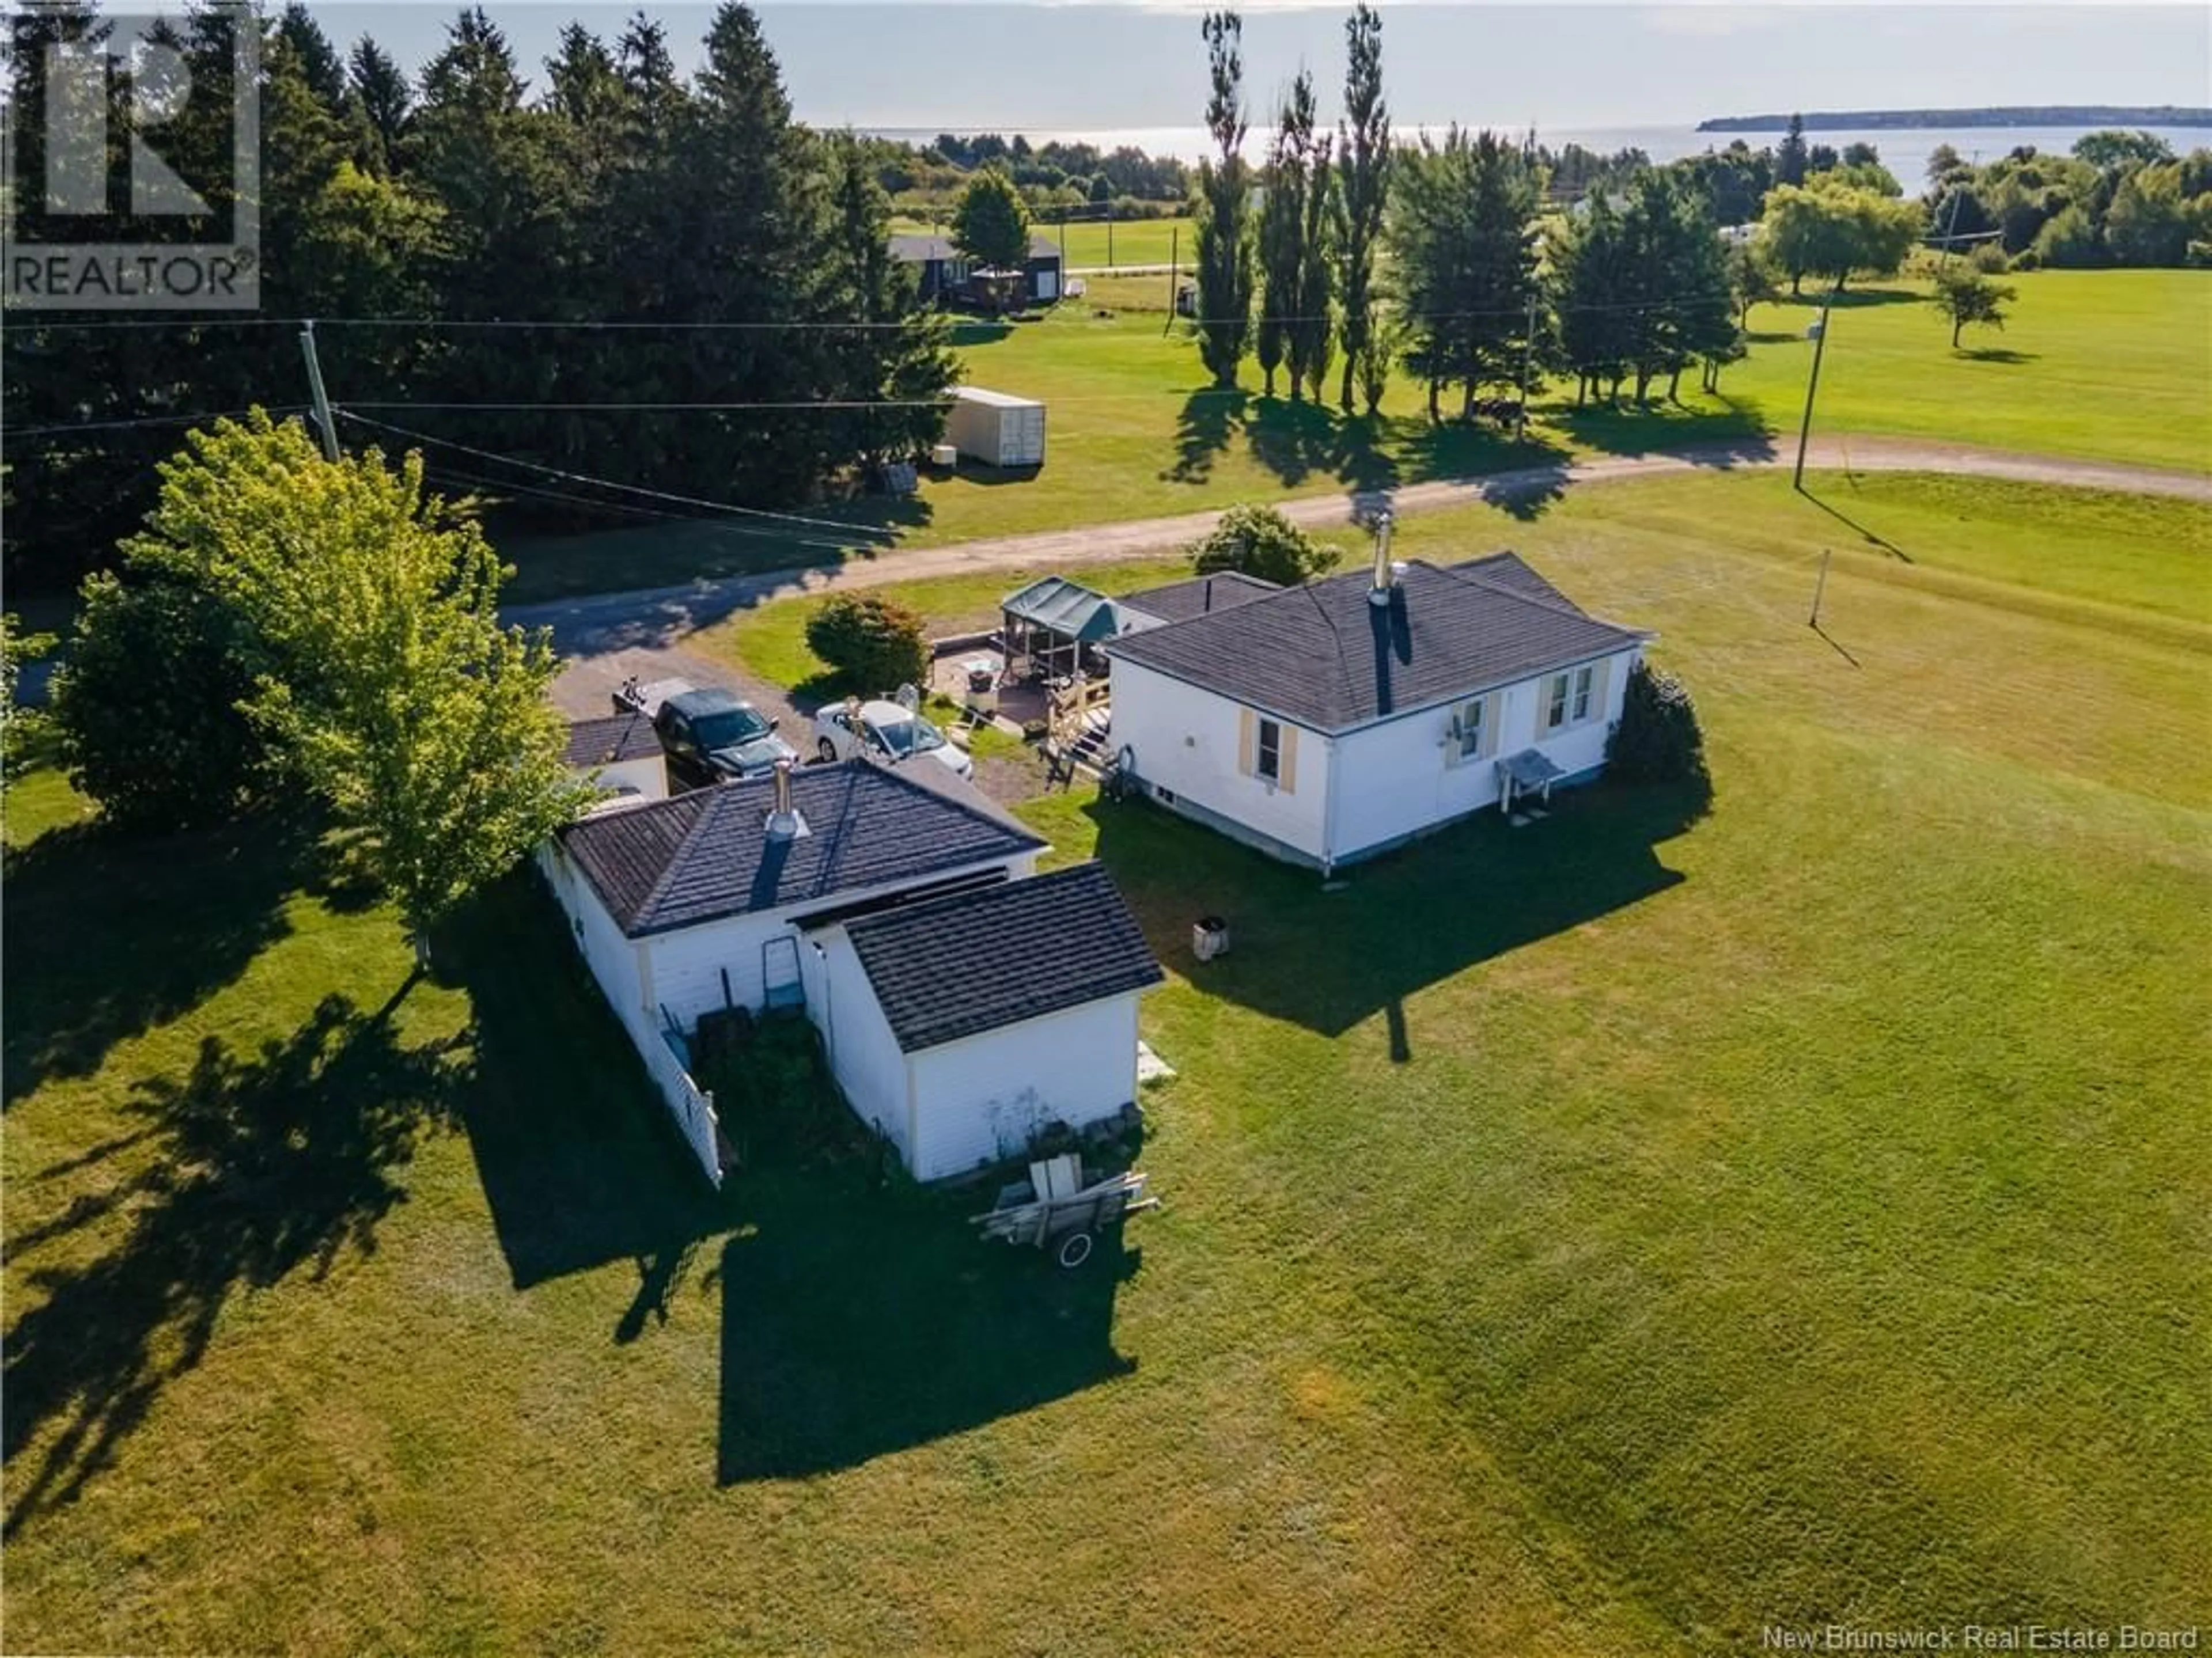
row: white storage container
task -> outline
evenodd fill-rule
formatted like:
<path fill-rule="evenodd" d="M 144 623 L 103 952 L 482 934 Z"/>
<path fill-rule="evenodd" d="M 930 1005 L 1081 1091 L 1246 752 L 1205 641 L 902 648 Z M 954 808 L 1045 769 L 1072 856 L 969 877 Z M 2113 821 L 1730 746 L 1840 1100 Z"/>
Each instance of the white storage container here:
<path fill-rule="evenodd" d="M 978 387 L 957 387 L 947 419 L 945 437 L 963 456 L 989 466 L 1002 468 L 1033 467 L 1043 464 L 1046 410 L 1043 404 Z"/>

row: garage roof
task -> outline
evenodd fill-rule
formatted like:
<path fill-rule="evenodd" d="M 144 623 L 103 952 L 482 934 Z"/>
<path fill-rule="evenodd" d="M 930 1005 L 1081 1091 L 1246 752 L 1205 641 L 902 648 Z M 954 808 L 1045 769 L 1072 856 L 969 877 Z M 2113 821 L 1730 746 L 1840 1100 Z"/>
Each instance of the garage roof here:
<path fill-rule="evenodd" d="M 846 930 L 902 1051 L 910 1053 L 1156 985 L 1165 976 L 1104 866 L 1093 863 L 855 920 Z"/>
<path fill-rule="evenodd" d="M 897 885 L 1043 848 L 1045 842 L 975 790 L 933 763 L 891 768 L 858 760 L 798 769 L 791 777 L 793 804 L 806 829 L 794 839 L 772 840 L 765 828 L 774 792 L 772 778 L 730 782 L 571 824 L 559 838 L 626 936 L 638 937 L 870 889 Z"/>
<path fill-rule="evenodd" d="M 651 721 L 641 712 L 632 712 L 574 721 L 568 727 L 564 756 L 567 765 L 584 770 L 661 753 L 660 744 Z"/>

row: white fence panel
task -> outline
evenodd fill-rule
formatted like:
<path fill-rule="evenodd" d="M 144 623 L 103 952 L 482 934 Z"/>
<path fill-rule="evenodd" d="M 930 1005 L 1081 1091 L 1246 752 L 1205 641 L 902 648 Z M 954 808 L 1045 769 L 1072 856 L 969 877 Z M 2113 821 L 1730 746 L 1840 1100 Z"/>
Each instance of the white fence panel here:
<path fill-rule="evenodd" d="M 678 1125 L 710 1181 L 719 1188 L 722 1177 L 718 1144 L 716 1116 L 711 1095 L 700 1090 L 688 1073 L 681 1059 L 664 1033 L 662 1040 L 645 1045 L 646 1063 Z"/>

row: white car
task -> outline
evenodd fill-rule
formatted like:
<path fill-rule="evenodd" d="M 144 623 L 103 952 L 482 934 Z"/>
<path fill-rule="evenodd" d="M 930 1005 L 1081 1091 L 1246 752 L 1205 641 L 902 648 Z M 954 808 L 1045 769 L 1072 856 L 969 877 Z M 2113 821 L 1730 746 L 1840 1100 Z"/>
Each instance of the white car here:
<path fill-rule="evenodd" d="M 973 778 L 973 758 L 929 720 L 895 701 L 878 700 L 860 703 L 850 701 L 825 707 L 816 716 L 817 753 L 826 762 L 864 754 L 885 763 L 896 764 L 924 754 L 963 779 Z"/>

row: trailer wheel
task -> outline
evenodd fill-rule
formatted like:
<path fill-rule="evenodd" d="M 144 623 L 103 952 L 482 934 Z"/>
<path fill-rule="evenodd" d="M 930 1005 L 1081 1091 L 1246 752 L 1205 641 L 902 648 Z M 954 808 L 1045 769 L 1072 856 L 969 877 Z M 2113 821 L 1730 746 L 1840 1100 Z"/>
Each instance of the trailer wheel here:
<path fill-rule="evenodd" d="M 1076 1231 L 1069 1234 L 1061 1241 L 1057 1252 L 1057 1260 L 1061 1268 L 1073 1269 L 1080 1266 L 1088 1258 L 1093 1248 L 1093 1236 L 1089 1231 Z"/>

